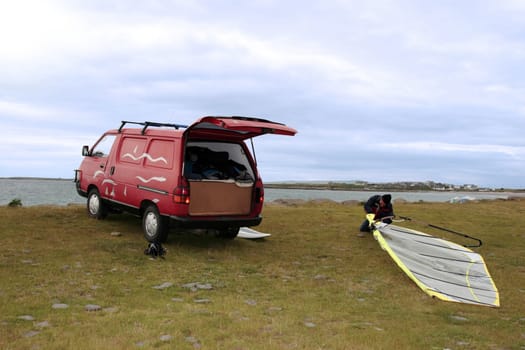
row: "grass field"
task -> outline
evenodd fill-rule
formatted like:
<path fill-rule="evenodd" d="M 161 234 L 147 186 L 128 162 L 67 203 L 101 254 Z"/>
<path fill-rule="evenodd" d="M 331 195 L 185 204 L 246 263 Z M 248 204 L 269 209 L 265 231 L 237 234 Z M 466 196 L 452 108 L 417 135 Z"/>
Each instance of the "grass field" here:
<path fill-rule="evenodd" d="M 102 221 L 88 219 L 84 206 L 0 208 L 0 349 L 407 349 L 525 349 L 525 205 L 523 201 L 485 201 L 461 204 L 437 203 L 395 204 L 396 213 L 480 237 L 484 243 L 477 251 L 482 255 L 500 292 L 501 308 L 493 308 L 460 304 L 435 300 L 426 295 L 400 270 L 372 237 L 357 238 L 357 229 L 363 218 L 362 207 L 320 202 L 291 206 L 271 204 L 265 206 L 263 223 L 256 229 L 273 234 L 270 238 L 259 241 L 237 239 L 230 241 L 200 234 L 172 232 L 165 246 L 168 250 L 166 258 L 153 260 L 142 254 L 147 245 L 142 236 L 139 219 L 128 215 L 113 215 Z M 440 236 L 458 243 L 467 243 L 459 237 L 408 223 L 402 225 Z M 87 305 L 97 305 L 101 310 L 88 312 Z"/>

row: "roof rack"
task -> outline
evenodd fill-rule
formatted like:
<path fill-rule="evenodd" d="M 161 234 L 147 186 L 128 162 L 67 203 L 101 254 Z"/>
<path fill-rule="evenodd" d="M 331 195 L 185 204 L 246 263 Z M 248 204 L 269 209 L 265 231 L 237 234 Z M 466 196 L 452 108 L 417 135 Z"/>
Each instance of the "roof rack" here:
<path fill-rule="evenodd" d="M 154 127 L 172 127 L 178 130 L 180 128 L 187 128 L 188 126 L 186 125 L 178 124 L 162 123 L 146 121 L 144 122 L 124 121 L 122 121 L 122 123 L 118 130 L 119 134 L 122 131 L 123 127 L 127 124 L 133 124 L 140 125 L 144 126 L 141 132 L 144 135 L 147 128 L 151 126 Z"/>

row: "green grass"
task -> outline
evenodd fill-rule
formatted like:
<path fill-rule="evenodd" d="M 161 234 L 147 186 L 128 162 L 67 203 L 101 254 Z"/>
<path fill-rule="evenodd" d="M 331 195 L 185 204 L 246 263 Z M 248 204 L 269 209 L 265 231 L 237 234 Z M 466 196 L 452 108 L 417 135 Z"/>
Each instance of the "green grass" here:
<path fill-rule="evenodd" d="M 260 242 L 238 239 L 230 241 L 208 236 L 173 232 L 165 246 L 168 252 L 165 259 L 152 260 L 142 254 L 147 245 L 142 236 L 139 219 L 126 215 L 113 215 L 102 221 L 89 219 L 83 207 L 0 207 L 0 349 L 196 349 L 525 349 L 525 201 L 483 201 L 468 204 L 420 203 L 395 204 L 396 213 L 480 237 L 484 243 L 479 249 L 500 292 L 501 308 L 491 308 L 433 300 L 411 282 L 371 237 L 357 238 L 357 229 L 363 218 L 362 207 L 328 203 L 309 203 L 297 206 L 266 205 L 260 231 L 272 233 L 271 237 Z M 467 243 L 462 238 L 411 223 L 402 224 L 461 243 Z M 192 291 L 182 286 L 193 282 L 210 283 L 214 289 Z M 102 311 L 89 312 L 84 309 L 87 304 L 101 305 Z M 174 284 L 162 291 L 152 288 L 166 282 Z M 68 309 L 52 309 L 55 303 L 67 303 Z M 33 316 L 33 321 L 21 319 L 24 315 Z M 118 237 L 110 235 L 115 231 L 123 233 Z"/>

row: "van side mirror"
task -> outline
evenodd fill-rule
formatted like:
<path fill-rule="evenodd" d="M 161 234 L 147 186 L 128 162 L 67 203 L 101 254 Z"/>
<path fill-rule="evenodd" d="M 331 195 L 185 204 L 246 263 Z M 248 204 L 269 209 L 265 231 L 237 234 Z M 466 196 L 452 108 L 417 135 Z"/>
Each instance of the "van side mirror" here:
<path fill-rule="evenodd" d="M 84 145 L 82 148 L 82 156 L 90 156 L 89 147 L 90 146 Z"/>

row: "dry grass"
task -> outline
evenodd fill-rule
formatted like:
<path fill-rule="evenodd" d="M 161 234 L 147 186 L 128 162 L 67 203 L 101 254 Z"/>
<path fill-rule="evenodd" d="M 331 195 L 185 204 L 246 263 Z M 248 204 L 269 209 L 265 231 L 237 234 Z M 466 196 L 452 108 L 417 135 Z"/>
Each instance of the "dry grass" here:
<path fill-rule="evenodd" d="M 362 207 L 329 203 L 312 203 L 296 206 L 269 205 L 265 207 L 263 224 L 257 229 L 274 234 L 264 241 L 233 240 L 227 241 L 212 237 L 172 233 L 166 246 L 168 253 L 165 259 L 150 260 L 142 254 L 147 242 L 143 241 L 139 219 L 127 215 L 111 216 L 105 221 L 88 220 L 84 207 L 56 207 L 0 208 L 0 241 L 2 245 L 0 260 L 0 349 L 128 349 L 133 348 L 226 349 L 525 349 L 525 233 L 525 201 L 484 201 L 467 204 L 425 203 L 395 205 L 397 213 L 469 233 L 482 239 L 485 244 L 477 250 L 483 255 L 500 293 L 502 305 L 499 309 L 444 302 L 430 298 L 410 281 L 371 237 L 361 239 L 356 237 L 358 227 L 363 218 Z M 214 289 L 189 290 L 182 285 L 194 282 L 209 283 Z M 411 224 L 416 228 L 462 243 L 462 239 Z M 87 304 L 99 304 L 103 310 L 90 313 L 84 309 Z M 152 288 L 166 282 L 173 283 L 171 287 L 159 290 Z M 52 304 L 67 303 L 68 309 L 53 309 Z M 122 232 L 122 237 L 110 236 L 115 231 Z M 33 320 L 22 320 L 23 315 L 31 316 Z"/>

